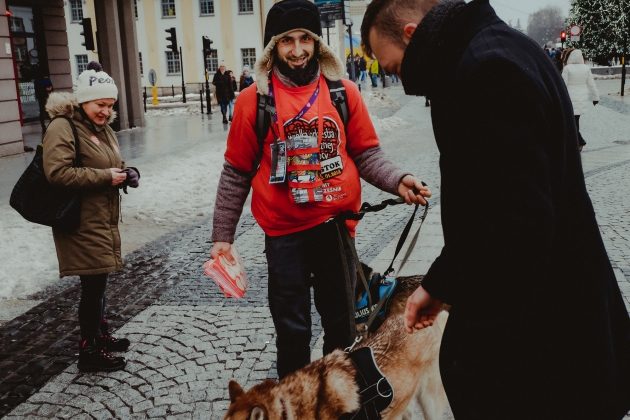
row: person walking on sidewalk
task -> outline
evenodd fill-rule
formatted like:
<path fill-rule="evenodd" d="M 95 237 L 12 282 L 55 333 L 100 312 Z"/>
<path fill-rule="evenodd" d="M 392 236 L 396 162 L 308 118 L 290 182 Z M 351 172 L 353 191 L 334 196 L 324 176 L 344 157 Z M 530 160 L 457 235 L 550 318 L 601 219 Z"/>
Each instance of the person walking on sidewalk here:
<path fill-rule="evenodd" d="M 232 121 L 233 117 L 234 103 L 236 97 L 235 93 L 238 89 L 237 82 L 232 70 L 227 70 L 226 73 L 229 78 L 230 82 L 230 88 L 228 91 L 228 120 Z"/>
<path fill-rule="evenodd" d="M 369 72 L 370 78 L 372 85 L 373 89 L 377 87 L 377 82 L 379 74 L 379 64 L 377 60 L 373 59 L 369 67 Z"/>
<path fill-rule="evenodd" d="M 223 118 L 223 124 L 228 124 L 227 114 L 230 98 L 234 96 L 234 92 L 231 77 L 227 73 L 225 64 L 221 62 L 219 69 L 215 74 L 212 82 L 215 87 L 215 93 Z"/>
<path fill-rule="evenodd" d="M 361 30 L 365 53 L 375 55 L 386 70 L 400 75 L 406 94 L 430 97 L 435 138 L 440 152 L 442 225 L 445 245 L 418 288 L 408 299 L 405 318 L 407 332 L 431 325 L 443 302 L 452 305 L 441 345 L 440 371 L 455 419 L 621 419 L 630 407 L 630 320 L 601 237 L 584 179 L 570 97 L 557 70 L 537 44 L 499 19 L 487 0 L 460 1 L 418 0 L 373 0 L 366 9 Z M 483 193 L 491 193 L 493 200 L 479 199 Z"/>
<path fill-rule="evenodd" d="M 244 66 L 242 74 L 240 78 L 239 85 L 239 92 L 244 90 L 246 88 L 253 84 L 254 82 L 252 75 L 250 73 L 250 69 L 248 66 Z"/>
<path fill-rule="evenodd" d="M 599 102 L 599 93 L 594 81 L 592 73 L 589 67 L 585 64 L 583 55 L 581 50 L 574 49 L 567 52 L 566 63 L 562 71 L 562 77 L 566 83 L 573 107 L 575 122 L 577 128 L 578 138 L 578 147 L 580 151 L 586 143 L 580 132 L 580 116 L 587 112 L 591 105 L 596 106 Z"/>
<path fill-rule="evenodd" d="M 124 357 L 114 357 L 111 352 L 126 351 L 131 343 L 125 338 L 116 339 L 110 334 L 105 315 L 105 291 L 109 273 L 122 269 L 120 234 L 118 228 L 120 209 L 119 188 L 125 186 L 138 187 L 140 174 L 137 169 L 125 167 L 114 131 L 108 125 L 114 118 L 113 106 L 117 99 L 118 91 L 114 81 L 96 62 L 91 62 L 86 70 L 79 75 L 74 96 L 68 93 L 51 93 L 46 108 L 52 120 L 45 133 L 43 141 L 44 173 L 53 186 L 77 189 L 81 192 L 81 215 L 79 227 L 73 233 L 53 228 L 53 235 L 59 264 L 60 276 L 80 275 L 81 291 L 78 314 L 81 335 L 78 365 L 79 371 L 116 371 L 124 368 L 126 364 Z M 75 141 L 72 125 L 76 128 L 80 145 L 81 167 L 74 167 Z M 71 122 L 64 118 L 54 118 L 61 116 L 69 117 Z"/>
<path fill-rule="evenodd" d="M 251 205 L 254 217 L 265 233 L 265 253 L 268 265 L 268 295 L 270 308 L 277 335 L 277 369 L 280 379 L 310 362 L 311 321 L 310 286 L 314 288 L 315 305 L 321 317 L 324 334 L 323 353 L 348 346 L 355 338 L 353 285 L 356 281 L 356 267 L 347 241 L 342 241 L 343 228 L 354 236 L 357 221 L 338 222 L 331 220 L 344 211 L 358 211 L 361 203 L 361 185 L 359 175 L 382 190 L 404 197 L 408 203 L 424 203 L 431 192 L 411 175 L 400 170 L 386 159 L 357 86 L 346 79 L 340 83 L 347 93 L 347 125 L 332 103 L 327 81 L 339 81 L 345 72 L 344 65 L 321 38 L 321 23 L 317 7 L 309 0 L 285 0 L 274 4 L 266 19 L 263 54 L 255 65 L 256 83 L 243 91 L 236 103 L 234 124 L 230 127 L 224 166 L 217 191 L 213 221 L 211 258 L 229 257 L 239 218 L 251 186 L 253 193 Z M 276 109 L 270 117 L 270 129 L 263 130 L 264 142 L 261 148 L 257 134 L 258 95 L 272 95 Z"/>

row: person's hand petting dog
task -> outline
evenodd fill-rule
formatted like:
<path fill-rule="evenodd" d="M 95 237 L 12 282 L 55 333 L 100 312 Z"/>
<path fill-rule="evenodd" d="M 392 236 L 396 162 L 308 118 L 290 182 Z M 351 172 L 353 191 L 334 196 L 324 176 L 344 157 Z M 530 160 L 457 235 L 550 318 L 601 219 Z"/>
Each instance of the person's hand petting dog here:
<path fill-rule="evenodd" d="M 424 183 L 416 178 L 412 175 L 405 175 L 401 180 L 398 186 L 398 195 L 403 198 L 407 204 L 417 204 L 426 205 L 427 203 L 426 198 L 431 198 L 431 191 Z"/>
<path fill-rule="evenodd" d="M 409 297 L 407 300 L 404 316 L 405 329 L 409 333 L 431 326 L 439 313 L 443 308 L 443 303 L 438 299 L 430 297 L 432 296 L 420 285 Z"/>

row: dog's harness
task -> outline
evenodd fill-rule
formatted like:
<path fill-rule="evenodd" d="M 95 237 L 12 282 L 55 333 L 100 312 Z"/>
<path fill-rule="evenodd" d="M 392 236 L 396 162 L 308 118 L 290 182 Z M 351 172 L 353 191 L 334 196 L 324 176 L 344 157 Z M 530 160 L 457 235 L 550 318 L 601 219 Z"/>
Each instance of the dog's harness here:
<path fill-rule="evenodd" d="M 355 381 L 359 387 L 360 402 L 361 408 L 354 413 L 342 415 L 339 420 L 372 420 L 381 418 L 380 413 L 390 405 L 393 399 L 393 389 L 391 385 L 378 367 L 374 358 L 373 352 L 370 347 L 363 347 L 347 354 L 355 365 L 356 369 Z"/>

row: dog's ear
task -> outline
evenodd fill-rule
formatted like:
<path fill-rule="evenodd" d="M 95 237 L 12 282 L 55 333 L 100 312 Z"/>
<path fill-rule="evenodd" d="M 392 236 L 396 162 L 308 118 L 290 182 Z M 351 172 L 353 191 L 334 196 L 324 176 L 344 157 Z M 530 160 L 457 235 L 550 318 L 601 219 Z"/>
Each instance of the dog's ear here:
<path fill-rule="evenodd" d="M 229 394 L 231 403 L 235 402 L 236 398 L 245 393 L 243 389 L 236 381 L 232 380 L 230 380 L 229 385 Z"/>
<path fill-rule="evenodd" d="M 266 418 L 264 410 L 260 407 L 256 406 L 257 407 L 254 407 L 250 414 L 249 419 L 250 420 L 265 420 Z"/>

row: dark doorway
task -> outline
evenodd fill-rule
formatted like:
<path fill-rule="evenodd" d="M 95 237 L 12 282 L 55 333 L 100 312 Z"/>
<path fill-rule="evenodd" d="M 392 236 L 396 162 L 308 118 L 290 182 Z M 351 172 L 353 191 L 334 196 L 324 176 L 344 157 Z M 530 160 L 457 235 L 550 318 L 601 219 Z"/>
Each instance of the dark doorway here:
<path fill-rule="evenodd" d="M 50 82 L 48 69 L 42 18 L 40 8 L 21 1 L 9 1 L 7 6 L 11 13 L 9 24 L 16 76 L 16 82 L 22 123 L 39 120 L 40 112 L 43 107 L 42 103 L 42 88 L 45 92 L 47 85 L 53 86 Z"/>

